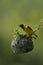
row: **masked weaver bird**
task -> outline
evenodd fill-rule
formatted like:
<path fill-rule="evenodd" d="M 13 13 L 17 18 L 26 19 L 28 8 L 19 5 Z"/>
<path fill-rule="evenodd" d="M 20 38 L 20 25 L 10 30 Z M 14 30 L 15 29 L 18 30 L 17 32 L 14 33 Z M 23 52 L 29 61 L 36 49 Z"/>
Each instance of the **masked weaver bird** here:
<path fill-rule="evenodd" d="M 33 29 L 29 26 L 24 24 L 20 24 L 19 27 L 20 27 L 29 35 L 35 35 L 33 36 L 38 37 L 35 33 L 35 31 L 33 31 Z"/>

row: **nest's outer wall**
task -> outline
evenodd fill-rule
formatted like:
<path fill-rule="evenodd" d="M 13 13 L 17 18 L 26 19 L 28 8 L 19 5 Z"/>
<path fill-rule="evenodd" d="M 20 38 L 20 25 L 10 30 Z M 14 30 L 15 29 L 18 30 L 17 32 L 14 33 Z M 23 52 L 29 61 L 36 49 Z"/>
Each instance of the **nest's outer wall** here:
<path fill-rule="evenodd" d="M 33 47 L 34 47 L 33 44 L 32 37 L 31 36 L 23 35 L 17 35 L 19 36 L 15 36 L 17 37 L 13 39 L 11 45 L 13 52 L 20 53 L 24 53 L 32 51 Z"/>

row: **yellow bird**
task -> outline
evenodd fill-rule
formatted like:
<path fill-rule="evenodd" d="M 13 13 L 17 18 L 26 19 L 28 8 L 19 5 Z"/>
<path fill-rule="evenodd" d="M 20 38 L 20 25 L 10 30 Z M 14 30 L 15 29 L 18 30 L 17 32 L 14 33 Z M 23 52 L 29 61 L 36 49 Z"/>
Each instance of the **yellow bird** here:
<path fill-rule="evenodd" d="M 34 34 L 36 38 L 37 37 L 38 37 L 34 32 L 30 26 L 23 24 L 18 25 L 28 34 L 30 35 Z"/>

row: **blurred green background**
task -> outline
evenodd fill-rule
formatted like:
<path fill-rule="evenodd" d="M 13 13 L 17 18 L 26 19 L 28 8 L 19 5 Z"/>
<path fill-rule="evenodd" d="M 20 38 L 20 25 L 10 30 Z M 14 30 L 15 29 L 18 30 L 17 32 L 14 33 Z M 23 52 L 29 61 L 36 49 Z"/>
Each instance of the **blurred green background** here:
<path fill-rule="evenodd" d="M 43 0 L 0 0 L 0 65 L 43 65 L 43 29 L 40 29 L 38 33 L 37 31 L 37 33 L 39 37 L 38 39 L 34 40 L 33 41 L 34 47 L 33 51 L 29 52 L 25 54 L 14 54 L 12 51 L 11 46 L 11 42 L 16 29 L 21 30 L 19 31 L 23 31 L 17 26 L 21 23 L 28 24 L 30 26 L 34 29 L 35 27 L 35 25 L 40 24 L 38 23 L 42 20 L 40 19 L 43 19 Z"/>

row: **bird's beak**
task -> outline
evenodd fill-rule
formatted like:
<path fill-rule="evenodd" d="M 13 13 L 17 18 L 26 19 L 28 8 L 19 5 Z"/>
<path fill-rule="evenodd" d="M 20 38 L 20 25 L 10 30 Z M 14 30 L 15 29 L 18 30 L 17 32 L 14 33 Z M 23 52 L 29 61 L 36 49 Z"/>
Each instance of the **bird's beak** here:
<path fill-rule="evenodd" d="M 24 29 L 23 24 L 20 24 L 19 27 L 22 27 L 20 28 Z"/>
<path fill-rule="evenodd" d="M 20 24 L 19 27 L 23 27 L 23 24 Z"/>

